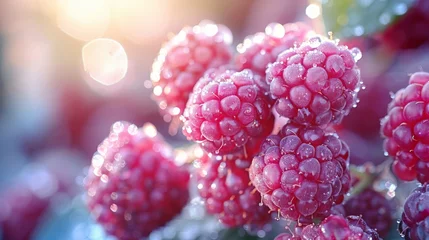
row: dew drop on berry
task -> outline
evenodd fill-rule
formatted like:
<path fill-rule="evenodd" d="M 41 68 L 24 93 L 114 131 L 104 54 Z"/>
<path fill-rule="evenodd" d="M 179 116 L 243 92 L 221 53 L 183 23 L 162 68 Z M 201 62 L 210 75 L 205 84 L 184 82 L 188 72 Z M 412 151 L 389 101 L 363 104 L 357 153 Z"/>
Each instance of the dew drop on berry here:
<path fill-rule="evenodd" d="M 313 48 L 315 48 L 319 47 L 322 42 L 322 41 L 321 37 L 315 36 L 317 37 L 314 37 L 308 40 L 309 46 Z"/>
<path fill-rule="evenodd" d="M 350 51 L 352 54 L 356 63 L 358 61 L 362 58 L 362 53 L 359 48 L 355 48 L 357 47 L 353 48 Z"/>

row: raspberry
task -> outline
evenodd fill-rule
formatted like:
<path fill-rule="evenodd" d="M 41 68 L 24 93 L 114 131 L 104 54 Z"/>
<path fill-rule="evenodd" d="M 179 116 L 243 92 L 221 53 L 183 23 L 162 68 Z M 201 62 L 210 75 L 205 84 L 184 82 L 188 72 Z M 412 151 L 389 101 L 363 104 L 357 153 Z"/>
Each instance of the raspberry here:
<path fill-rule="evenodd" d="M 172 159 L 172 150 L 157 133 L 155 128 L 151 125 L 146 125 L 140 130 L 134 125 L 124 122 L 117 122 L 113 125 L 109 136 L 99 146 L 92 160 L 92 164 L 85 182 L 88 199 L 87 204 L 91 212 L 108 233 L 113 235 L 120 239 L 140 239 L 147 236 L 154 230 L 164 225 L 174 217 L 179 214 L 187 202 L 189 195 L 188 191 L 189 173 L 184 169 L 175 165 Z"/>
<path fill-rule="evenodd" d="M 351 216 L 345 217 L 338 215 L 331 215 L 319 224 L 321 225 L 316 225 L 312 224 L 305 227 L 301 230 L 296 232 L 296 236 L 286 233 L 281 234 L 274 240 L 334 240 L 379 240 L 381 239 L 376 231 L 370 228 L 362 218 L 357 216 Z"/>
<path fill-rule="evenodd" d="M 346 215 L 352 215 L 361 216 L 365 221 L 370 228 L 376 229 L 380 236 L 386 236 L 393 220 L 392 215 L 393 210 L 388 200 L 381 194 L 371 189 L 367 189 L 357 195 L 351 198 L 344 204 Z"/>
<path fill-rule="evenodd" d="M 261 32 L 246 38 L 243 43 L 239 44 L 237 47 L 238 54 L 235 59 L 237 67 L 241 70 L 246 69 L 250 69 L 264 77 L 267 65 L 274 62 L 279 54 L 285 50 L 294 47 L 294 45 L 306 40 L 307 36 L 310 31 L 310 27 L 303 23 L 299 22 L 296 23 L 282 25 L 278 23 L 272 23 L 267 26 L 264 33 Z"/>
<path fill-rule="evenodd" d="M 333 239 L 338 240 L 377 240 L 381 239 L 376 231 L 370 228 L 362 218 L 357 216 L 349 216 L 346 218 L 342 216 L 336 215 L 332 215 L 325 219 L 319 226 L 311 225 L 307 226 L 302 230 L 301 237 L 303 239 L 316 239 L 325 240 L 329 240 Z"/>
<path fill-rule="evenodd" d="M 199 164 L 197 175 L 198 190 L 200 195 L 205 201 L 205 206 L 208 213 L 216 215 L 222 223 L 229 227 L 233 227 L 245 225 L 260 227 L 269 222 L 271 218 L 267 206 L 260 205 L 261 199 L 260 194 L 256 192 L 253 185 L 249 185 L 250 181 L 247 169 L 250 165 L 250 160 L 245 158 L 231 155 L 224 157 L 226 161 L 222 161 L 222 157 L 205 154 Z"/>
<path fill-rule="evenodd" d="M 410 77 L 409 84 L 406 88 L 398 90 L 388 107 L 388 114 L 381 122 L 381 128 L 382 134 L 385 138 L 384 147 L 385 153 L 394 158 L 393 167 L 393 172 L 401 179 L 405 181 L 410 181 L 416 179 L 422 183 L 429 182 L 429 87 L 429 73 L 423 72 L 417 72 Z"/>
<path fill-rule="evenodd" d="M 264 202 L 272 211 L 279 212 L 285 218 L 298 221 L 298 225 L 307 225 L 315 218 L 323 218 L 329 215 L 332 205 L 341 203 L 350 186 L 350 175 L 348 167 L 349 150 L 347 145 L 334 134 L 328 133 L 316 126 L 307 127 L 290 123 L 285 125 L 279 134 L 269 136 L 261 147 L 261 153 L 253 158 L 249 173 L 252 182 L 261 194 Z"/>
<path fill-rule="evenodd" d="M 204 72 L 210 68 L 217 67 L 229 63 L 232 57 L 231 45 L 232 41 L 232 35 L 229 29 L 225 26 L 203 21 L 200 24 L 193 27 L 185 27 L 175 36 L 160 50 L 159 54 L 154 63 L 152 69 L 151 78 L 153 86 L 153 91 L 155 99 L 159 104 L 160 109 L 169 115 L 174 116 L 180 115 L 184 109 L 190 93 L 198 79 L 203 76 Z"/>
<path fill-rule="evenodd" d="M 300 47 L 288 49 L 280 54 L 275 62 L 268 67 L 266 73 L 266 80 L 270 87 L 271 94 L 276 101 L 275 106 L 276 111 L 282 116 L 286 117 L 297 123 L 304 125 L 325 125 L 329 123 L 339 124 L 344 116 L 348 115 L 351 109 L 357 102 L 357 93 L 361 87 L 360 75 L 360 71 L 357 67 L 356 62 L 361 56 L 360 51 L 356 48 L 350 50 L 345 46 L 338 45 L 333 41 L 321 39 L 320 37 L 314 37 L 301 45 Z"/>
<path fill-rule="evenodd" d="M 270 134 L 273 128 L 274 118 L 270 108 L 271 106 L 269 98 L 264 93 L 263 86 L 260 85 L 262 81 L 260 75 L 255 75 L 249 70 L 244 70 L 240 72 L 236 72 L 232 70 L 227 70 L 223 72 L 214 69 L 207 72 L 196 84 L 188 102 L 183 118 L 184 122 L 183 133 L 189 139 L 200 143 L 201 147 L 208 152 L 218 155 L 222 155 L 245 150 L 247 144 L 257 146 L 254 142 L 258 142 L 265 137 Z"/>
<path fill-rule="evenodd" d="M 429 184 L 425 184 L 419 187 L 414 190 L 406 200 L 404 206 L 404 210 L 401 221 L 399 225 L 399 231 L 403 237 L 407 240 L 425 240 L 429 239 Z"/>

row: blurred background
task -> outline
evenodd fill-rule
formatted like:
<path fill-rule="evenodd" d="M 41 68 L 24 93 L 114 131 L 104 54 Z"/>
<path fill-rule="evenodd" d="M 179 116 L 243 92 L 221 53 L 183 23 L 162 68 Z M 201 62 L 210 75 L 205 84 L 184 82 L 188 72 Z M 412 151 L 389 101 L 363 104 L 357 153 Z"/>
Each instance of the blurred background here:
<path fill-rule="evenodd" d="M 37 239 L 106 239 L 101 229 L 91 222 L 80 197 L 82 177 L 96 147 L 108 133 L 111 124 L 118 120 L 131 121 L 139 126 L 152 121 L 169 142 L 177 146 L 186 142 L 182 134 L 168 135 L 168 124 L 160 115 L 147 84 L 153 62 L 163 42 L 186 25 L 194 25 L 205 19 L 229 26 L 234 36 L 234 46 L 243 41 L 244 37 L 264 30 L 266 25 L 272 22 L 284 23 L 302 21 L 312 25 L 317 33 L 324 34 L 329 31 L 344 44 L 362 49 L 363 57 L 359 63 L 365 88 L 360 94 L 360 104 L 338 129 L 340 134 L 351 146 L 353 164 L 362 164 L 369 161 L 378 164 L 385 160 L 379 135 L 379 119 L 385 115 L 391 93 L 407 85 L 409 74 L 421 70 L 429 71 L 429 0 L 258 0 L 212 1 L 204 0 L 0 0 L 0 207 L 0 235 L 4 240 Z M 162 233 L 153 234 L 152 239 L 170 239 L 178 236 L 169 228 Z M 203 233 L 185 233 L 180 239 L 192 239 Z M 99 49 L 114 55 L 113 59 L 96 53 Z M 213 231 L 219 226 L 207 225 Z"/>

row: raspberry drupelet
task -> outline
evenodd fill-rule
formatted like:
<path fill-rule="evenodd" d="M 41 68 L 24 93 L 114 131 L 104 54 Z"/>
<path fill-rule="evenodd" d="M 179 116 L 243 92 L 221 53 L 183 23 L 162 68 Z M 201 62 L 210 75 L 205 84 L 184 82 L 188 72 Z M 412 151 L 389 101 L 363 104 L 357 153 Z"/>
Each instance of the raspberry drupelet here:
<path fill-rule="evenodd" d="M 269 65 L 266 72 L 266 80 L 270 87 L 270 92 L 273 98 L 276 99 L 275 110 L 282 116 L 288 118 L 292 121 L 303 125 L 322 126 L 330 123 L 339 124 L 343 119 L 357 103 L 357 93 L 361 87 L 360 72 L 356 64 L 357 60 L 361 58 L 361 53 L 357 48 L 349 50 L 346 46 L 339 45 L 336 41 L 326 39 L 316 36 L 303 43 L 299 47 L 288 49 L 280 54 L 275 62 Z"/>
<path fill-rule="evenodd" d="M 189 197 L 188 189 L 189 175 L 187 170 L 175 164 L 172 157 L 172 150 L 157 133 L 153 125 L 146 125 L 139 130 L 135 125 L 124 122 L 116 122 L 112 127 L 109 136 L 98 146 L 98 150 L 94 155 L 90 169 L 85 181 L 85 186 L 87 190 L 87 204 L 92 214 L 108 233 L 120 239 L 128 240 L 136 240 L 147 236 L 154 230 L 164 225 L 178 215 L 186 204 Z"/>
<path fill-rule="evenodd" d="M 249 146 L 256 149 L 257 143 L 261 141 L 272 132 L 274 123 L 274 117 L 271 111 L 271 101 L 265 91 L 264 83 L 259 75 L 254 74 L 249 70 L 245 70 L 238 72 L 231 70 L 227 70 L 211 69 L 197 83 L 190 97 L 184 114 L 182 119 L 184 122 L 183 133 L 190 140 L 198 142 L 202 148 L 209 153 L 217 155 L 223 155 L 241 151 L 245 153 L 248 150 L 252 150 Z"/>
<path fill-rule="evenodd" d="M 341 203 L 350 187 L 350 175 L 348 167 L 349 161 L 349 147 L 333 133 L 328 133 L 316 126 L 309 127 L 290 123 L 285 125 L 278 135 L 270 135 L 261 146 L 261 153 L 253 158 L 249 173 L 251 181 L 262 196 L 263 201 L 272 211 L 279 212 L 284 218 L 297 221 L 300 226 L 308 225 L 315 219 L 323 219 L 329 215 L 333 205 Z"/>
<path fill-rule="evenodd" d="M 408 181 L 416 179 L 422 183 L 429 182 L 429 82 L 429 73 L 423 72 L 417 72 L 410 77 L 409 84 L 406 88 L 400 89 L 394 96 L 391 102 L 388 106 L 388 114 L 381 122 L 381 130 L 382 134 L 385 138 L 384 147 L 385 152 L 394 159 L 393 166 L 393 171 L 401 180 Z"/>
<path fill-rule="evenodd" d="M 404 207 L 404 211 L 402 215 L 401 221 L 399 225 L 399 231 L 402 236 L 407 240 L 425 240 L 429 239 L 429 184 L 425 184 L 419 187 L 414 190 L 406 200 Z"/>
<path fill-rule="evenodd" d="M 374 229 L 370 228 L 362 218 L 358 216 L 351 216 L 345 217 L 338 215 L 332 215 L 328 217 L 318 225 L 309 225 L 305 227 L 298 233 L 293 236 L 290 234 L 281 234 L 274 240 L 343 240 L 381 240 L 378 234 Z"/>
<path fill-rule="evenodd" d="M 377 230 L 378 233 L 383 237 L 387 235 L 393 220 L 393 207 L 385 197 L 380 193 L 371 189 L 367 189 L 351 198 L 344 204 L 346 215 L 352 215 L 361 216 L 370 227 Z"/>
<path fill-rule="evenodd" d="M 255 189 L 254 185 L 249 185 L 250 181 L 248 171 L 250 164 L 250 159 L 246 159 L 244 156 L 232 155 L 222 157 L 204 153 L 203 157 L 197 161 L 198 168 L 197 171 L 197 183 L 199 194 L 205 201 L 205 206 L 208 213 L 213 214 L 224 224 L 229 227 L 234 227 L 246 225 L 257 228 L 261 228 L 271 220 L 269 210 L 266 206 L 260 205 L 261 201 L 260 195 Z"/>
<path fill-rule="evenodd" d="M 193 27 L 185 27 L 167 43 L 162 48 L 152 67 L 151 77 L 153 88 L 153 94 L 155 99 L 158 103 L 162 113 L 173 117 L 182 114 L 189 96 L 195 84 L 205 71 L 213 67 L 218 67 L 230 63 L 232 56 L 232 35 L 229 29 L 223 25 L 219 25 L 206 21 L 204 21 Z"/>
<path fill-rule="evenodd" d="M 237 47 L 238 54 L 235 58 L 235 65 L 241 70 L 246 69 L 250 69 L 264 77 L 265 75 L 265 71 L 268 65 L 276 60 L 277 57 L 280 53 L 301 43 L 310 35 L 310 27 L 303 23 L 299 22 L 282 25 L 278 23 L 270 23 L 265 29 L 265 33 L 260 32 L 248 37 L 240 44 Z"/>

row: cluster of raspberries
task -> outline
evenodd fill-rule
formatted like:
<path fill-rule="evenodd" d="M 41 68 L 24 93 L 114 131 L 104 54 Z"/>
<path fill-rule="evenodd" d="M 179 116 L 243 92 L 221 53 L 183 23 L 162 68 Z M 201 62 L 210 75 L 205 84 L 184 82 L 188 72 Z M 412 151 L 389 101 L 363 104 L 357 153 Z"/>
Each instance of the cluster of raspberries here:
<path fill-rule="evenodd" d="M 235 57 L 231 47 L 232 35 L 226 27 L 209 22 L 204 22 L 193 27 L 186 27 L 163 47 L 153 65 L 151 76 L 154 98 L 158 103 L 162 113 L 172 118 L 179 117 L 183 122 L 183 133 L 188 139 L 198 144 L 205 153 L 195 162 L 197 187 L 200 197 L 204 200 L 207 212 L 214 215 L 226 226 L 263 226 L 271 221 L 271 212 L 286 219 L 296 222 L 298 227 L 291 239 L 311 239 L 303 236 L 323 234 L 329 239 L 340 234 L 343 239 L 369 239 L 379 239 L 378 234 L 367 225 L 363 219 L 354 216 L 342 217 L 336 215 L 330 210 L 341 203 L 350 188 L 349 148 L 330 127 L 339 123 L 357 103 L 357 94 L 361 88 L 360 72 L 356 64 L 362 55 L 358 49 L 349 49 L 336 41 L 311 34 L 310 27 L 302 23 L 268 25 L 264 32 L 247 38 L 239 45 Z M 113 125 L 110 135 L 100 144 L 94 158 L 85 183 L 90 211 L 109 233 L 121 239 L 139 239 L 147 236 L 154 230 L 162 226 L 179 214 L 189 198 L 188 185 L 190 175 L 186 167 L 175 164 L 172 150 L 152 126 L 137 127 L 131 123 L 119 122 Z M 275 130 L 275 121 L 286 123 Z M 278 239 L 290 239 L 284 234 Z M 320 225 L 313 224 L 321 221 Z"/>

